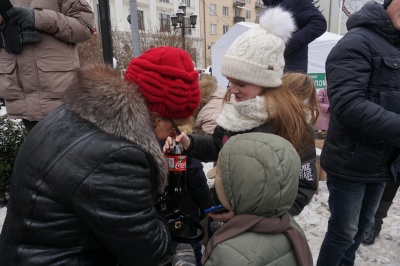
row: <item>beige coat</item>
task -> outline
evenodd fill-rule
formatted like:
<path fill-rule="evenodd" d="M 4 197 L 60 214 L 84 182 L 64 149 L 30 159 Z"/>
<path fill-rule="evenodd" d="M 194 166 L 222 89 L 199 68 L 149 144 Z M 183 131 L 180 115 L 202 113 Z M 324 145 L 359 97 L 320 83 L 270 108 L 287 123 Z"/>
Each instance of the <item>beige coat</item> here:
<path fill-rule="evenodd" d="M 213 134 L 215 128 L 217 124 L 216 121 L 222 111 L 223 107 L 223 100 L 226 90 L 217 86 L 217 82 L 215 77 L 206 74 L 202 74 L 200 80 L 201 96 L 201 101 L 198 109 L 195 114 L 195 123 L 193 129 L 193 133 L 198 134 L 204 135 L 209 134 Z"/>
<path fill-rule="evenodd" d="M 73 82 L 73 70 L 79 66 L 79 61 L 76 44 L 89 39 L 93 33 L 94 15 L 88 3 L 84 0 L 11 0 L 13 5 L 35 9 L 35 28 L 42 34 L 42 39 L 39 43 L 25 45 L 21 54 L 17 55 L 10 55 L 4 49 L 0 48 L 0 97 L 5 99 L 8 117 L 13 119 L 18 118 L 33 121 L 38 121 L 52 110 L 61 104 L 61 97 L 66 88 Z"/>

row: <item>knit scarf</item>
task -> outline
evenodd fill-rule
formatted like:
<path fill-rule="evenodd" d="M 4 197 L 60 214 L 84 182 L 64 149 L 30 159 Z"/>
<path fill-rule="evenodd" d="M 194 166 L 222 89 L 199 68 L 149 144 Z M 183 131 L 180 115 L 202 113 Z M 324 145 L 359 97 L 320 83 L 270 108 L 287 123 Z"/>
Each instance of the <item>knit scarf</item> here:
<path fill-rule="evenodd" d="M 202 265 L 204 265 L 215 247 L 226 240 L 230 239 L 247 231 L 266 234 L 275 234 L 284 233 L 289 239 L 293 247 L 296 257 L 297 266 L 312 266 L 313 262 L 312 255 L 306 239 L 301 233 L 291 226 L 290 221 L 290 215 L 286 213 L 280 218 L 266 218 L 259 216 L 244 214 L 236 216 L 229 221 L 214 233 L 213 237 L 209 240 L 202 258 Z"/>
<path fill-rule="evenodd" d="M 221 114 L 217 120 L 217 124 L 226 130 L 233 132 L 239 132 L 249 130 L 257 127 L 266 123 L 269 119 L 268 114 L 266 110 L 266 106 L 263 97 L 259 96 L 249 100 L 238 102 L 235 99 L 234 95 L 231 94 L 230 103 L 225 104 L 223 110 Z M 270 115 L 273 116 L 274 112 L 274 105 L 271 103 L 269 103 Z"/>

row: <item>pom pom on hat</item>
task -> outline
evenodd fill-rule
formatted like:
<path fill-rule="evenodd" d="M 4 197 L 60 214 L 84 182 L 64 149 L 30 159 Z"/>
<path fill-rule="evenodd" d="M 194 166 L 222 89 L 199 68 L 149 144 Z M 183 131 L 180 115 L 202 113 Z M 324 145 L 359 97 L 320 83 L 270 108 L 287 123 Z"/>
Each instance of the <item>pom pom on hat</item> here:
<path fill-rule="evenodd" d="M 284 65 L 285 64 L 284 57 L 285 44 L 296 28 L 291 12 L 285 11 L 282 7 L 278 6 L 272 8 L 268 8 L 260 18 L 260 27 L 252 28 L 241 35 L 232 43 L 223 59 L 221 69 L 222 75 L 252 84 L 264 87 L 277 87 L 281 85 Z"/>
<path fill-rule="evenodd" d="M 198 79 L 198 72 L 194 68 L 193 61 L 188 53 L 178 48 L 170 47 L 158 47 L 149 50 L 136 58 L 132 59 L 126 71 L 125 79 L 133 83 L 137 84 L 140 91 L 145 98 L 150 111 L 158 113 L 161 117 L 165 118 L 178 119 L 190 117 L 195 111 L 200 101 L 200 91 Z"/>
<path fill-rule="evenodd" d="M 387 6 L 393 1 L 391 0 L 384 0 L 384 1 L 383 5 L 386 10 L 387 8 Z"/>

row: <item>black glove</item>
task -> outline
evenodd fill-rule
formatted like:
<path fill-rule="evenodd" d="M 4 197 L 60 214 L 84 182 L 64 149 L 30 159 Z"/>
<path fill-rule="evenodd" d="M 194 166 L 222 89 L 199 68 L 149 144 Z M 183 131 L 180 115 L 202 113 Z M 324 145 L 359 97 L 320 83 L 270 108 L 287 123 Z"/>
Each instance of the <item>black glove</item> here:
<path fill-rule="evenodd" d="M 4 48 L 8 53 L 17 55 L 21 53 L 23 48 L 22 41 L 22 37 L 20 33 L 20 27 L 17 25 L 13 25 L 6 22 L 4 27 L 2 30 L 2 35 L 4 43 L 3 42 Z"/>
<path fill-rule="evenodd" d="M 9 23 L 12 24 L 16 24 L 20 26 L 20 27 L 23 31 L 27 29 L 34 29 L 35 27 L 35 19 L 34 10 L 32 9 L 20 7 L 11 7 L 6 13 L 8 17 L 9 15 Z"/>
<path fill-rule="evenodd" d="M 40 42 L 42 37 L 40 33 L 38 31 L 30 29 L 28 29 L 21 32 L 22 36 L 22 42 L 23 44 L 30 43 L 35 43 Z"/>

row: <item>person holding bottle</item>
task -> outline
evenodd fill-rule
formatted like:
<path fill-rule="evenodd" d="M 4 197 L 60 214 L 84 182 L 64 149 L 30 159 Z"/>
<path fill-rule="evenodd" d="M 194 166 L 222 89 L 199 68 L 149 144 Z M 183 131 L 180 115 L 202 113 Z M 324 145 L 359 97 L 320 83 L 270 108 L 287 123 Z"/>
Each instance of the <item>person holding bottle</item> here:
<path fill-rule="evenodd" d="M 64 103 L 39 122 L 28 135 L 18 153 L 15 163 L 6 218 L 0 236 L 0 265 L 158 265 L 170 252 L 171 239 L 168 225 L 154 206 L 155 199 L 163 192 L 167 182 L 168 171 L 166 161 L 158 142 L 175 133 L 176 127 L 187 122 L 200 102 L 200 92 L 197 73 L 187 52 L 173 47 L 159 47 L 150 50 L 131 60 L 124 79 L 120 73 L 103 64 L 89 65 L 76 72 L 76 83 L 69 87 L 63 97 Z"/>
<path fill-rule="evenodd" d="M 249 30 L 238 37 L 232 44 L 223 58 L 222 67 L 222 74 L 227 77 L 230 83 L 222 113 L 217 120 L 217 126 L 212 135 L 202 136 L 194 134 L 190 135 L 182 134 L 176 137 L 176 141 L 181 142 L 188 156 L 199 159 L 205 162 L 216 161 L 220 150 L 227 140 L 234 135 L 250 132 L 262 132 L 276 134 L 288 140 L 300 155 L 302 163 L 299 179 L 299 187 L 295 202 L 289 211 L 290 215 L 298 215 L 309 202 L 317 189 L 316 160 L 316 152 L 313 131 L 306 118 L 305 112 L 306 108 L 303 102 L 296 97 L 282 80 L 284 61 L 285 42 L 289 39 L 295 27 L 292 15 L 280 7 L 268 8 L 260 18 L 260 26 Z M 168 138 L 163 150 L 166 151 L 172 143 L 172 138 Z"/>

